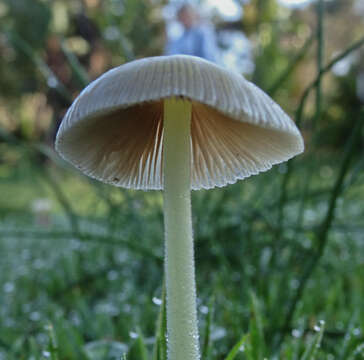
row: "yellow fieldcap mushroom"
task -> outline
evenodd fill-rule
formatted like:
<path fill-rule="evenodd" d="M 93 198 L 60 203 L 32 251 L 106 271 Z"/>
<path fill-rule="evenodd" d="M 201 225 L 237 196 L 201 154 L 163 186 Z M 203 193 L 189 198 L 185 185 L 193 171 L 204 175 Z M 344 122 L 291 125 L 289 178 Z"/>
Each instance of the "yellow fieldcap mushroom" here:
<path fill-rule="evenodd" d="M 103 182 L 132 189 L 164 189 L 164 205 L 166 248 L 166 263 L 168 354 L 170 360 L 195 360 L 199 358 L 192 228 L 191 219 L 190 189 L 221 187 L 260 172 L 270 169 L 273 165 L 287 160 L 303 151 L 304 147 L 301 135 L 294 123 L 272 99 L 242 76 L 200 58 L 182 55 L 147 58 L 131 62 L 110 70 L 86 87 L 76 99 L 64 117 L 56 138 L 56 150 L 66 159 L 86 174 Z"/>

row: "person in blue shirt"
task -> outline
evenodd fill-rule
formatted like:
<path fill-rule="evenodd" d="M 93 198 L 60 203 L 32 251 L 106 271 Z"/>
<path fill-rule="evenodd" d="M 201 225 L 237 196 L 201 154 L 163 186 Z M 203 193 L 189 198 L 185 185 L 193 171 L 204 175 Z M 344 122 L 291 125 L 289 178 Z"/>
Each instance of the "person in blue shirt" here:
<path fill-rule="evenodd" d="M 198 13 L 192 5 L 186 4 L 180 7 L 177 13 L 178 21 L 184 26 L 184 32 L 179 38 L 168 41 L 165 50 L 165 54 L 168 55 L 183 54 L 197 56 L 213 62 L 218 62 L 218 52 L 216 43 L 215 32 L 210 26 L 201 22 Z"/>

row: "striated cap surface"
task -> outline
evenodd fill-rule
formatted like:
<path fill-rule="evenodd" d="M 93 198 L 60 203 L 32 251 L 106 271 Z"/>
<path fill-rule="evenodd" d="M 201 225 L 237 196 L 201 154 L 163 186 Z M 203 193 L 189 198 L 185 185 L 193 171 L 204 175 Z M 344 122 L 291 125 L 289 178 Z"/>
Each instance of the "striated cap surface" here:
<path fill-rule="evenodd" d="M 88 175 L 101 181 L 128 188 L 139 189 L 163 189 L 162 165 L 163 147 L 163 98 L 182 97 L 192 101 L 191 134 L 191 189 L 220 187 L 271 168 L 275 164 L 285 161 L 302 152 L 304 148 L 302 136 L 294 123 L 272 99 L 242 76 L 200 58 L 182 55 L 147 58 L 124 64 L 107 72 L 87 86 L 75 100 L 67 112 L 57 133 L 56 148 L 62 157 Z"/>

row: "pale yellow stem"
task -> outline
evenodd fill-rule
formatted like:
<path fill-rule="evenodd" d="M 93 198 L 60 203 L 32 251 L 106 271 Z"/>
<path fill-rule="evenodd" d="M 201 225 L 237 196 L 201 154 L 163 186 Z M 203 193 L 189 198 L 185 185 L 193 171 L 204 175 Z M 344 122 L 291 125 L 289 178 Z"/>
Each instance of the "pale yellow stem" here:
<path fill-rule="evenodd" d="M 199 360 L 199 345 L 197 321 L 193 240 L 191 214 L 190 185 L 191 180 L 191 142 L 190 138 L 191 120 L 191 101 L 176 99 L 166 99 L 164 103 L 163 166 L 164 180 L 164 210 L 165 232 L 165 269 L 166 275 L 167 309 L 168 355 L 168 360 Z"/>

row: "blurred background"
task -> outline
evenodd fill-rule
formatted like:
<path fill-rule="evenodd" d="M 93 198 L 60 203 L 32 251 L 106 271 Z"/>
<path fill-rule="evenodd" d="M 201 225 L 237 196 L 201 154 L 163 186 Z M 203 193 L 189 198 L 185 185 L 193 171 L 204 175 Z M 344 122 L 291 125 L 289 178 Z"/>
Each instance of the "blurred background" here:
<path fill-rule="evenodd" d="M 70 103 L 88 83 L 110 68 L 138 58 L 190 50 L 195 37 L 201 36 L 207 47 L 204 56 L 247 77 L 274 98 L 301 128 L 306 144 L 305 154 L 260 175 L 221 189 L 193 192 L 193 203 L 199 316 L 203 359 L 224 359 L 235 345 L 235 359 L 364 359 L 364 131 L 364 0 L 202 0 L 189 3 L 194 12 L 193 29 L 200 28 L 193 36 L 181 17 L 181 0 L 1 0 L 0 7 L 0 359 L 120 359 L 125 352 L 127 359 L 164 359 L 163 232 L 162 197 L 160 192 L 140 192 L 111 187 L 90 180 L 62 161 L 54 151 L 53 144 L 57 128 Z"/>

